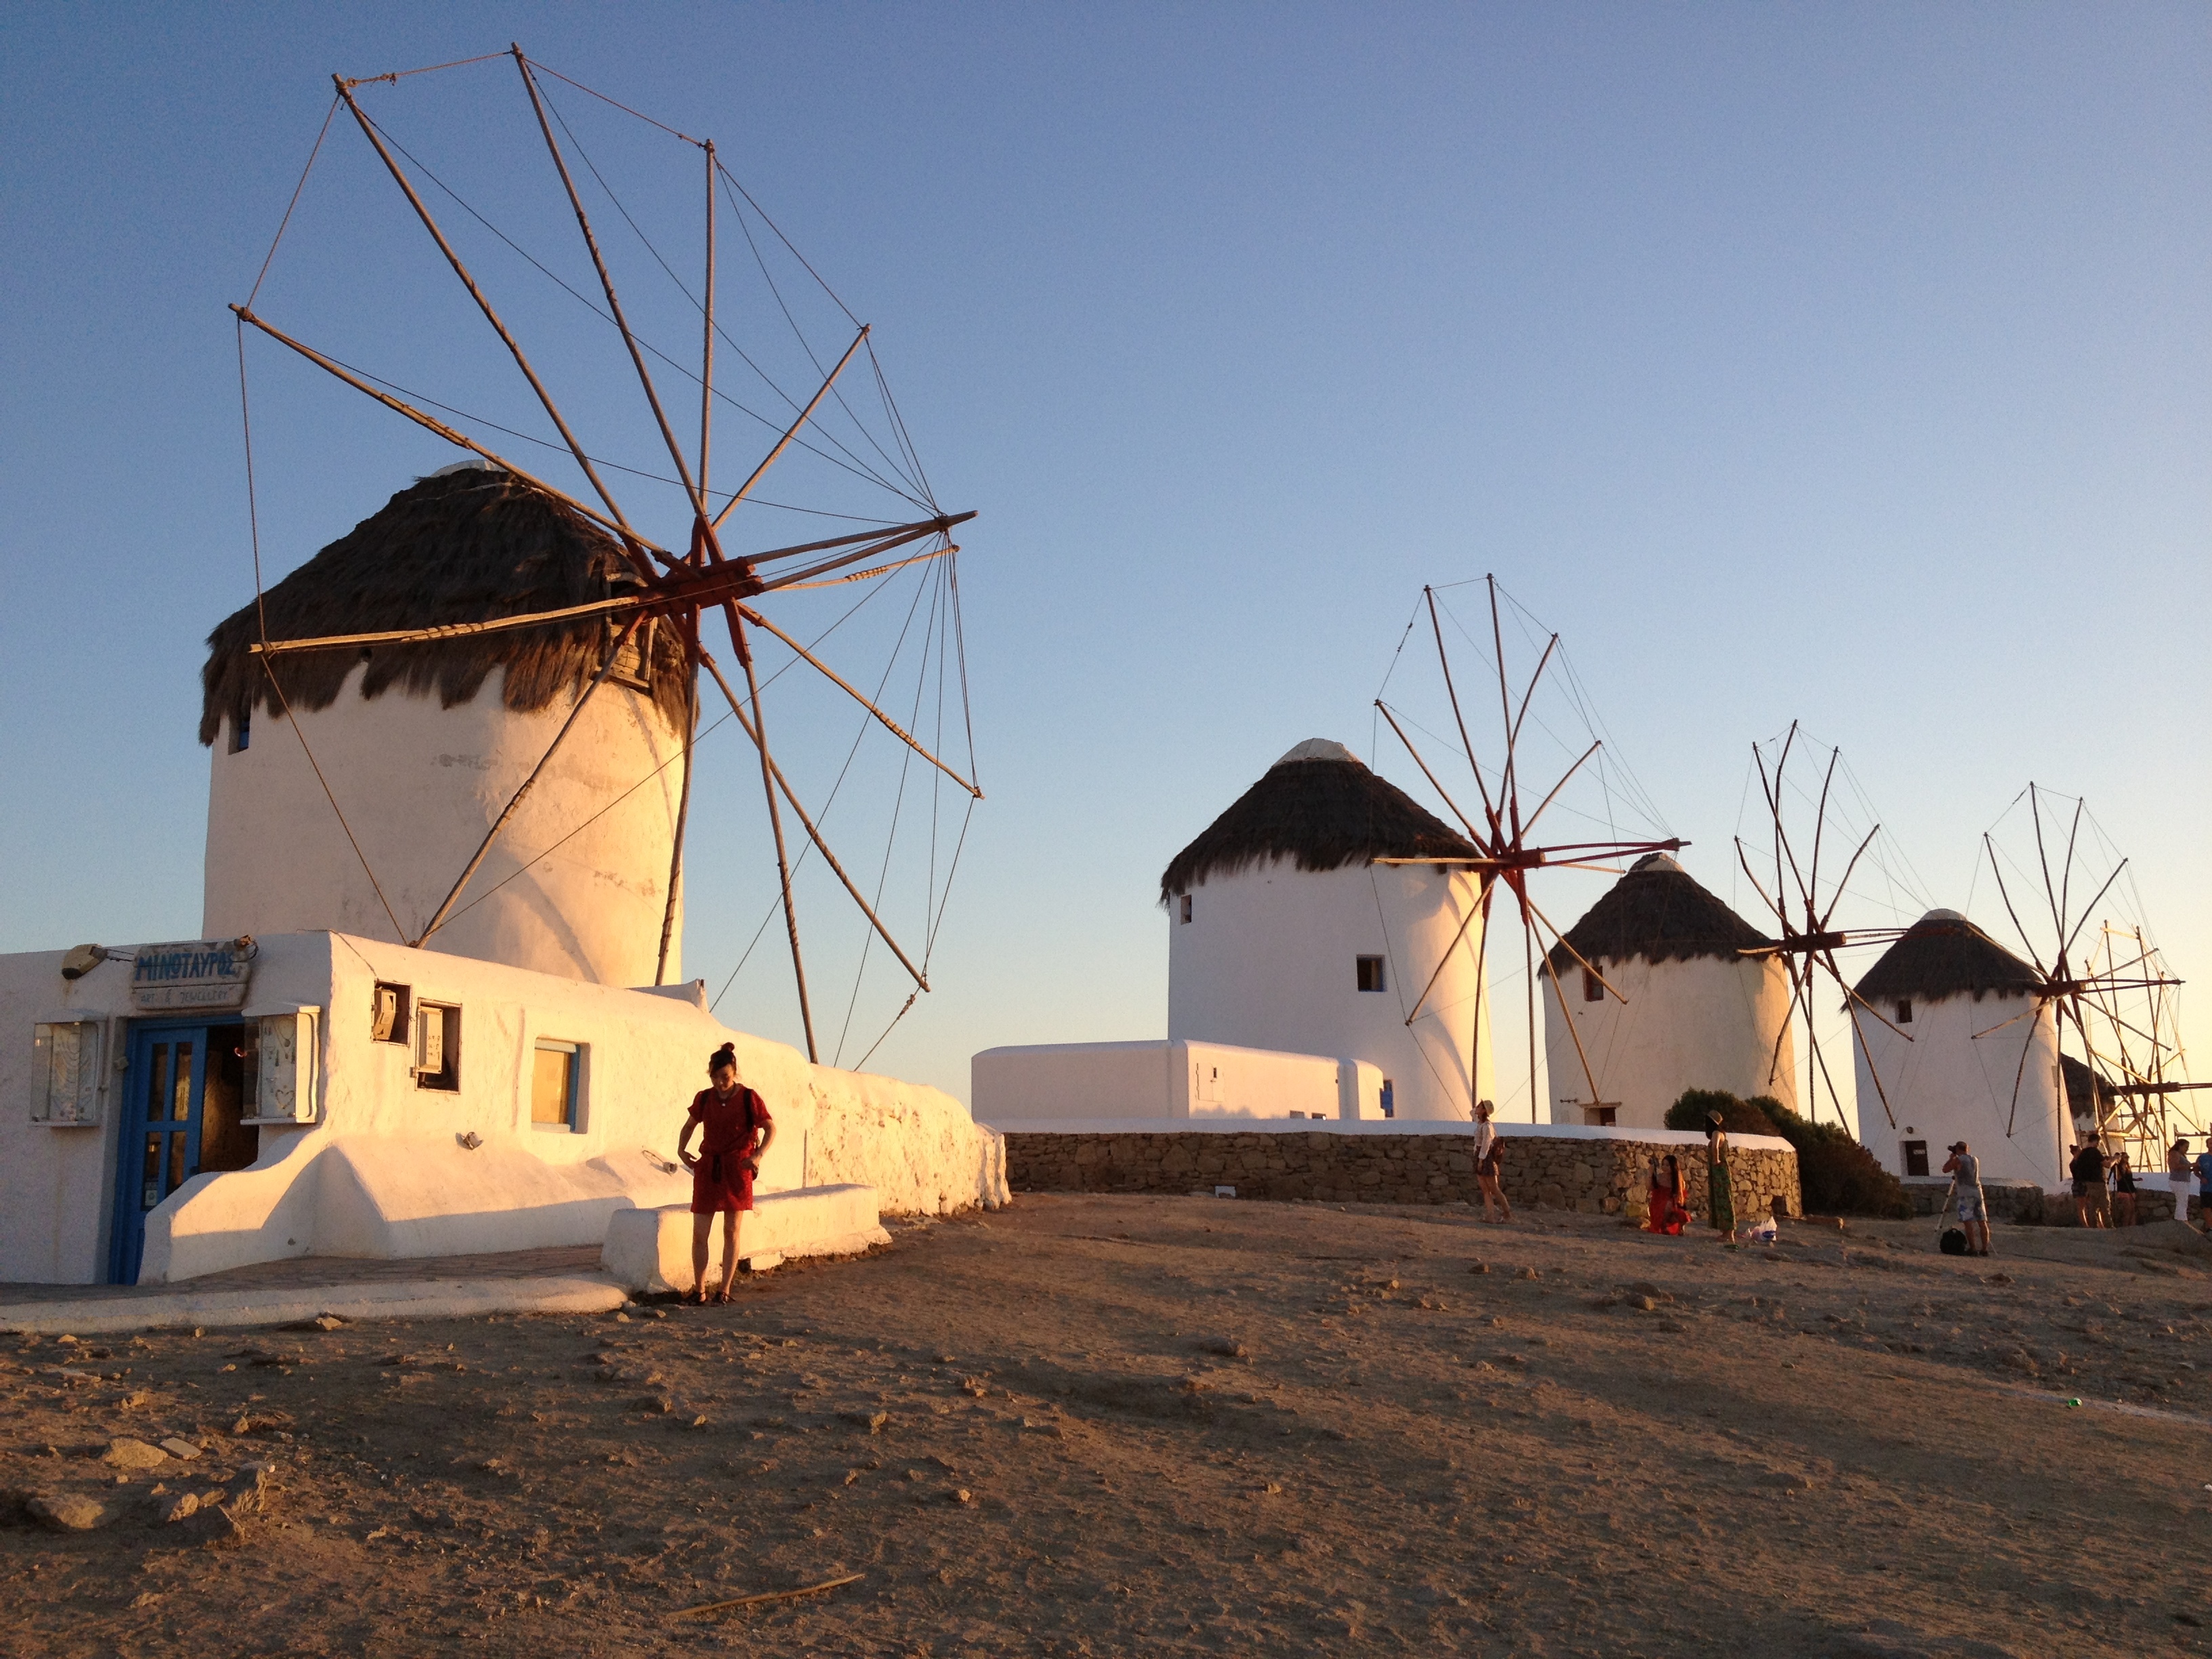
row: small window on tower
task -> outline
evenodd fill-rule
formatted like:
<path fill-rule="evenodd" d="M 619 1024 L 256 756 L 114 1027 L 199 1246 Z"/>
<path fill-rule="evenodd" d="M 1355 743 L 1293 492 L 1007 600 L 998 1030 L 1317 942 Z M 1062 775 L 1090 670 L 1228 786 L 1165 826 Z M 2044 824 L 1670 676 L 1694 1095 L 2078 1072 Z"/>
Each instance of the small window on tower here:
<path fill-rule="evenodd" d="M 250 747 L 252 710 L 250 704 L 235 714 L 231 726 L 228 749 L 231 753 L 246 751 Z"/>
<path fill-rule="evenodd" d="M 1384 958 L 1379 956 L 1358 956 L 1356 959 L 1357 988 L 1363 993 L 1381 993 L 1386 989 Z"/>
<path fill-rule="evenodd" d="M 1603 1001 L 1606 994 L 1603 982 L 1593 969 L 1584 967 L 1582 976 L 1583 999 L 1585 1002 Z"/>
<path fill-rule="evenodd" d="M 1895 1005 L 1896 1022 L 1899 1025 L 1912 1023 L 1913 1016 L 1912 1003 L 1908 1000 L 1899 1000 Z"/>
<path fill-rule="evenodd" d="M 1180 921 L 1184 924 L 1191 922 L 1193 916 L 1193 899 L 1190 894 L 1183 894 L 1180 899 Z"/>

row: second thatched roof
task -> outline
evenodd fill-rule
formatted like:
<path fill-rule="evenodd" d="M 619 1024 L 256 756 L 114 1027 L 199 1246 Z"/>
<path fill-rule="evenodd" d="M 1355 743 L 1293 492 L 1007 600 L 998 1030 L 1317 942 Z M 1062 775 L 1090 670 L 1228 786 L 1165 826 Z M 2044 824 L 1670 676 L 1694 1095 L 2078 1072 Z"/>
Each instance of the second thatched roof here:
<path fill-rule="evenodd" d="M 1162 901 L 1188 891 L 1213 876 L 1231 874 L 1275 858 L 1292 860 L 1301 871 L 1324 872 L 1382 857 L 1479 858 L 1475 846 L 1334 743 L 1316 739 L 1299 744 L 1279 761 L 1169 864 L 1161 879 Z"/>
<path fill-rule="evenodd" d="M 1856 985 L 1857 994 L 1869 1001 L 1913 997 L 1932 1002 L 1962 994 L 1979 1000 L 1989 995 L 2014 996 L 2032 994 L 2041 983 L 2034 968 L 2003 948 L 1959 912 L 1938 908 L 1925 915 L 1884 953 Z"/>
<path fill-rule="evenodd" d="M 1741 953 L 1773 942 L 1689 875 L 1674 858 L 1662 852 L 1643 856 L 1553 946 L 1547 958 L 1555 972 L 1565 972 L 1576 963 L 1576 953 L 1589 963 L 1642 959 L 1650 963 L 1709 957 L 1731 962 L 1746 960 Z"/>
<path fill-rule="evenodd" d="M 639 585 L 620 545 L 566 504 L 501 471 L 465 467 L 422 478 L 264 593 L 261 605 L 270 640 L 405 629 L 507 617 L 612 598 Z M 323 710 L 336 702 L 351 671 L 366 662 L 360 695 L 372 700 L 391 690 L 436 697 L 448 708 L 473 700 L 495 667 L 504 670 L 501 695 L 507 708 L 533 713 L 581 690 L 604 662 L 611 632 L 601 617 L 461 639 L 289 654 L 275 659 L 286 698 L 295 709 Z M 227 718 L 234 723 L 252 707 L 278 708 L 268 674 L 248 647 L 262 637 L 263 617 L 251 603 L 228 617 L 209 635 L 199 741 L 211 745 Z M 654 629 L 648 678 L 653 700 L 673 728 L 681 729 L 688 687 L 681 649 L 671 628 Z"/>

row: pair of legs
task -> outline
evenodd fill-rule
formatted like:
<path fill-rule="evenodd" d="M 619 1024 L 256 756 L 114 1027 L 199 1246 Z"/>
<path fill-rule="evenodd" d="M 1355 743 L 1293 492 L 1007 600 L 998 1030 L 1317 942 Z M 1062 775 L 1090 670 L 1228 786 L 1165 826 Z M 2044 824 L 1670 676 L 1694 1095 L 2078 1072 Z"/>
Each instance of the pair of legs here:
<path fill-rule="evenodd" d="M 1510 1205 L 1504 1196 L 1499 1176 L 1494 1169 L 1485 1168 L 1478 1171 L 1480 1186 L 1484 1203 L 1485 1220 L 1501 1224 L 1511 1219 Z"/>
<path fill-rule="evenodd" d="M 2102 1229 L 2109 1226 L 2104 1193 L 2100 1189 L 2077 1193 L 2075 1200 L 2077 1214 L 2077 1224 L 2085 1229 Z"/>
<path fill-rule="evenodd" d="M 713 1213 L 695 1214 L 691 1255 L 695 1280 L 690 1300 L 704 1303 L 710 1240 L 715 1218 Z M 737 1248 L 738 1212 L 732 1210 L 720 1212 L 723 1222 L 723 1265 L 716 1300 L 726 1304 L 738 1268 Z"/>
<path fill-rule="evenodd" d="M 2116 1213 L 2115 1226 L 2132 1228 L 2137 1225 L 2136 1195 L 2134 1191 L 2118 1191 L 2112 1195 Z"/>

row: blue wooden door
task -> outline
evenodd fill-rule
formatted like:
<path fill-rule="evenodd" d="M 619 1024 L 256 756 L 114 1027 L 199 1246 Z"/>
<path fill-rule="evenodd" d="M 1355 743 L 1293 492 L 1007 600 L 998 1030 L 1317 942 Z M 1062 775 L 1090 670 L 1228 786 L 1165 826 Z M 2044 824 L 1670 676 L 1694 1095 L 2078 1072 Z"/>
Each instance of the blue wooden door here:
<path fill-rule="evenodd" d="M 110 1283 L 136 1284 L 143 1256 L 146 1214 L 198 1171 L 206 1084 L 210 1032 L 204 1024 L 140 1024 L 132 1030 L 123 1099 L 125 1110 L 119 1152 Z"/>

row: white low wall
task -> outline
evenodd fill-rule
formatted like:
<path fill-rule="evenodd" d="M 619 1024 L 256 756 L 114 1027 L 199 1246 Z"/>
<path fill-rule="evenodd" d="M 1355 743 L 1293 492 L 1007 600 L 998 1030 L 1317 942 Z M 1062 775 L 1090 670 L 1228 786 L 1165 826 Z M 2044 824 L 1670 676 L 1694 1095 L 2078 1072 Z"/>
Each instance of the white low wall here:
<path fill-rule="evenodd" d="M 706 1057 L 724 1041 L 735 1044 L 741 1078 L 765 1097 L 778 1128 L 757 1184 L 762 1193 L 854 1181 L 877 1188 L 884 1212 L 932 1215 L 1007 1201 L 1003 1142 L 948 1094 L 897 1079 L 811 1066 L 795 1049 L 723 1027 L 686 987 L 659 994 L 584 983 L 480 961 L 325 933 L 262 939 L 246 1012 L 315 1007 L 321 1112 L 313 1125 L 264 1127 L 252 1169 L 193 1177 L 149 1215 L 142 1281 L 184 1278 L 251 1262 L 314 1254 L 400 1258 L 599 1242 L 614 1211 L 689 1200 L 689 1176 L 670 1173 L 689 1102 L 706 1081 Z M 97 1127 L 58 1130 L 29 1123 L 33 1024 L 60 1017 L 106 1018 L 109 1057 L 124 1051 L 131 1015 L 128 963 L 106 963 L 74 982 L 61 979 L 59 951 L 0 958 L 0 1282 L 96 1283 L 104 1279 L 127 1079 L 110 1069 Z M 461 1009 L 458 1090 L 418 1088 L 405 1045 L 372 1041 L 369 1024 L 377 981 L 408 985 L 413 998 Z M 578 1044 L 582 1087 L 574 1128 L 532 1124 L 530 1071 L 539 1037 Z"/>
<path fill-rule="evenodd" d="M 737 1256 L 755 1272 L 773 1268 L 786 1259 L 854 1254 L 890 1241 L 880 1224 L 875 1190 L 861 1184 L 840 1184 L 758 1196 L 752 1210 L 738 1213 Z M 696 1220 L 686 1206 L 626 1211 L 612 1217 L 607 1229 L 602 1265 L 615 1282 L 634 1291 L 652 1294 L 690 1289 L 693 1279 L 691 1255 Z M 718 1283 L 723 1268 L 723 1224 L 711 1227 L 708 1279 Z"/>
<path fill-rule="evenodd" d="M 1056 1127 L 1070 1119 L 1126 1118 L 1164 1121 L 1380 1119 L 1382 1077 L 1379 1068 L 1364 1062 L 1194 1041 L 1006 1046 L 978 1052 L 971 1060 L 971 1103 L 975 1120 L 999 1127 Z"/>

